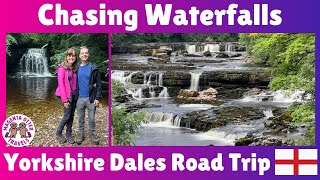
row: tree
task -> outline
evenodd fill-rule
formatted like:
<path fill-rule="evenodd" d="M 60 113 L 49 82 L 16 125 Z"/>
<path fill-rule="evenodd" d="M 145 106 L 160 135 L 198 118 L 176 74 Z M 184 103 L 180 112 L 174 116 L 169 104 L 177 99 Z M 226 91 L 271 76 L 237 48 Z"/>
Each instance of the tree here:
<path fill-rule="evenodd" d="M 114 132 L 116 136 L 116 144 L 119 145 L 133 145 L 135 136 L 138 132 L 139 128 L 143 123 L 147 123 L 147 122 L 144 117 L 144 113 L 130 113 L 126 112 L 126 108 L 123 106 L 115 106 L 115 104 L 112 108 L 112 123 Z M 112 82 L 112 90 L 113 98 L 116 98 L 124 93 L 124 88 L 122 84 L 118 81 L 114 80 Z"/>
<path fill-rule="evenodd" d="M 249 55 L 251 55 L 256 62 L 264 63 L 269 65 L 268 71 L 270 71 L 272 75 L 272 80 L 269 85 L 272 90 L 287 90 L 291 92 L 297 90 L 301 90 L 305 92 L 304 101 L 300 103 L 293 104 L 288 110 L 296 123 L 306 123 L 309 127 L 309 131 L 306 136 L 307 140 L 303 141 L 305 142 L 312 143 L 308 145 L 313 145 L 315 117 L 315 80 L 315 34 L 240 34 L 240 40 L 246 47 Z"/>

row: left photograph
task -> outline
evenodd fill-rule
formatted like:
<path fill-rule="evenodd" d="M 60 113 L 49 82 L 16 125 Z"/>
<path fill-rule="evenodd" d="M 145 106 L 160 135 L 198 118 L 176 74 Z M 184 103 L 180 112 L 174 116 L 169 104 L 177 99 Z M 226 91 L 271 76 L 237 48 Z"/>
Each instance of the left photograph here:
<path fill-rule="evenodd" d="M 21 146 L 48 147 L 56 147 L 65 146 L 69 147 L 86 146 L 108 146 L 108 34 L 13 34 L 6 34 L 6 120 L 3 126 L 4 131 L 3 135 L 6 141 L 8 146 L 21 147 Z"/>

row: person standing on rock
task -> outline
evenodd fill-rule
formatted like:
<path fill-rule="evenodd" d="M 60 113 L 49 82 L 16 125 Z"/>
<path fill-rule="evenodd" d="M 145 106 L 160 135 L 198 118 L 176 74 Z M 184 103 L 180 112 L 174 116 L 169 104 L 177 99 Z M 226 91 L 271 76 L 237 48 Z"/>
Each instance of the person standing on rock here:
<path fill-rule="evenodd" d="M 77 92 L 76 96 L 77 100 L 77 112 L 79 120 L 79 130 L 76 139 L 77 144 L 79 145 L 84 141 L 85 137 L 84 129 L 85 125 L 85 120 L 84 122 L 85 114 L 86 107 L 88 110 L 89 126 L 88 130 L 89 132 L 88 136 L 90 141 L 97 145 L 99 144 L 99 140 L 95 133 L 95 112 L 96 108 L 99 104 L 99 101 L 101 97 L 102 91 L 101 77 L 97 66 L 89 61 L 89 49 L 86 47 L 81 47 L 79 56 L 81 60 L 81 63 L 79 67 L 78 74 Z"/>
<path fill-rule="evenodd" d="M 72 135 L 72 128 L 74 116 L 76 105 L 76 97 L 77 78 L 76 73 L 78 69 L 76 54 L 76 51 L 73 49 L 67 49 L 65 60 L 59 65 L 57 70 L 58 76 L 58 86 L 55 93 L 60 99 L 63 104 L 63 108 L 64 114 L 56 130 L 55 135 L 56 139 L 61 143 L 65 143 L 67 141 L 72 144 L 76 143 Z M 66 125 L 66 137 L 62 135 L 62 131 Z"/>

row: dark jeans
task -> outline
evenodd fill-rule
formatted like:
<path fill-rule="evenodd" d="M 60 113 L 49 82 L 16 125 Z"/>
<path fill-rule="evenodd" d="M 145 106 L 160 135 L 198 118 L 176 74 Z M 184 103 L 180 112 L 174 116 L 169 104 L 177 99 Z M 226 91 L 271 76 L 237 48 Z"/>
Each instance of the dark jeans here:
<path fill-rule="evenodd" d="M 76 105 L 75 96 L 72 96 L 72 102 L 69 102 L 70 104 L 68 109 L 63 106 L 64 110 L 64 115 L 59 124 L 57 128 L 57 133 L 62 133 L 65 125 L 66 127 L 66 134 L 71 135 L 72 133 L 72 128 L 74 116 Z"/>

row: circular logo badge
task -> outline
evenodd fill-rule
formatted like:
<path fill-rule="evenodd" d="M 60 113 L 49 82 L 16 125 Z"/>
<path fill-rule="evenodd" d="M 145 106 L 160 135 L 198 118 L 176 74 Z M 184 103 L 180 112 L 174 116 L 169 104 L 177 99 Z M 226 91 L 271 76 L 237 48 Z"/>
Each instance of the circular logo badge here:
<path fill-rule="evenodd" d="M 20 114 L 16 114 L 11 116 L 6 119 L 2 126 L 2 133 L 3 137 L 9 146 L 20 147 L 28 146 L 33 139 L 33 138 L 35 134 L 35 128 L 33 123 L 31 119 L 24 115 Z"/>

